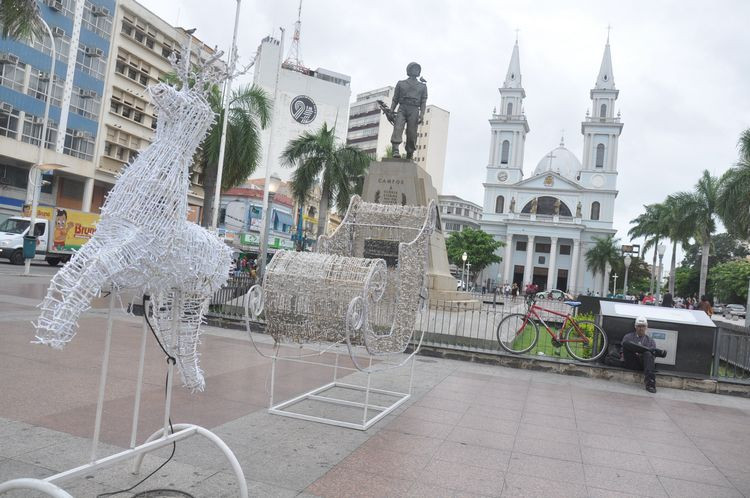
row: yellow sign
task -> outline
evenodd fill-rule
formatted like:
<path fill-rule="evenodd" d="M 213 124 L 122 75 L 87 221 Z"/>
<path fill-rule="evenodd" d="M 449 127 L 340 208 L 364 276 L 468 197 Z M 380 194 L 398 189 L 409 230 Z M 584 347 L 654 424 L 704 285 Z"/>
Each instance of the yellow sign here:
<path fill-rule="evenodd" d="M 51 221 L 54 208 L 46 206 L 38 206 L 37 211 L 36 218 Z M 24 205 L 23 208 L 22 215 L 25 217 L 30 217 L 31 211 L 31 205 Z"/>
<path fill-rule="evenodd" d="M 86 213 L 70 210 L 58 209 L 56 214 L 54 230 L 53 251 L 66 251 L 77 250 L 91 238 L 95 231 L 97 223 L 99 219 L 99 215 L 94 213 Z"/>

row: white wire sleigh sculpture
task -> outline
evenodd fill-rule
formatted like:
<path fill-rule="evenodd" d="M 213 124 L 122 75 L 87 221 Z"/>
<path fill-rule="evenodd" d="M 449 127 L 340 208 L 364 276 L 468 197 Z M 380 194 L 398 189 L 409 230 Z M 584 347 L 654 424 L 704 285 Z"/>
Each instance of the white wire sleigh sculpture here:
<path fill-rule="evenodd" d="M 424 331 L 415 337 L 416 315 L 427 302 L 427 274 L 430 237 L 435 227 L 437 212 L 434 200 L 427 206 L 406 206 L 369 203 L 354 195 L 341 224 L 331 236 L 320 236 L 316 253 L 277 251 L 267 268 L 262 283 L 251 288 L 246 308 L 249 332 L 250 315 L 257 320 L 263 313 L 267 332 L 274 340 L 270 412 L 274 413 L 365 430 L 410 397 L 411 379 L 407 393 L 371 388 L 371 374 L 403 366 L 410 360 L 418 353 Z M 274 406 L 273 400 L 276 360 L 285 360 L 322 365 L 311 357 L 335 354 L 333 382 Z M 364 408 L 362 423 L 297 413 L 286 409 L 299 402 L 310 399 Z M 364 402 L 327 397 L 324 392 L 337 388 L 352 389 L 364 392 Z M 339 371 L 362 372 L 366 377 L 366 385 L 353 385 L 339 379 Z M 395 403 L 371 404 L 370 393 L 396 399 Z M 290 344 L 304 346 L 287 355 L 281 354 L 281 346 Z M 338 358 L 343 352 L 351 362 L 351 367 L 344 366 Z M 367 411 L 379 413 L 370 419 Z M 413 347 L 409 354 L 405 354 L 411 343 Z M 259 354 L 267 355 L 256 345 Z"/>

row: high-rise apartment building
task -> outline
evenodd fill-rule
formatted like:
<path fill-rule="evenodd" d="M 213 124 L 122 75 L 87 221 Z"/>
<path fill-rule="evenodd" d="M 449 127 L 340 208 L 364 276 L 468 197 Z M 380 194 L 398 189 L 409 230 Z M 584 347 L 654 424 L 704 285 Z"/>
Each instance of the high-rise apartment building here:
<path fill-rule="evenodd" d="M 50 120 L 45 140 L 44 163 L 57 165 L 58 169 L 43 176 L 40 203 L 89 210 L 94 193 L 95 151 L 103 109 L 102 105 L 105 86 L 107 59 L 110 53 L 116 0 L 87 0 L 82 5 L 82 23 L 74 23 L 76 3 L 72 0 L 46 0 L 39 3 L 41 16 L 51 28 L 56 51 L 56 65 L 54 74 L 50 74 L 52 44 L 47 34 L 30 41 L 0 38 L 0 214 L 17 214 L 26 199 L 30 167 L 36 163 L 42 132 L 44 110 L 48 86 L 52 85 Z M 60 119 L 65 120 L 65 134 L 59 137 Z M 72 40 L 77 40 L 73 62 L 70 52 Z"/>
<path fill-rule="evenodd" d="M 102 123 L 102 139 L 99 144 L 96 181 L 106 192 L 114 182 L 115 176 L 123 166 L 133 160 L 140 150 L 148 146 L 154 138 L 158 117 L 147 93 L 147 87 L 157 83 L 173 70 L 168 58 L 174 50 L 179 55 L 191 36 L 182 28 L 175 28 L 134 0 L 119 0 L 117 9 L 111 54 L 109 58 L 105 104 Z M 190 221 L 200 220 L 203 199 L 202 172 L 194 165 L 191 174 L 191 188 L 188 200 Z M 215 52 L 193 36 L 191 42 L 191 60 L 196 64 L 200 53 L 204 59 Z"/>
<path fill-rule="evenodd" d="M 75 0 L 45 0 L 40 6 L 41 14 L 53 31 L 58 53 L 54 79 L 49 78 L 50 45 L 47 37 L 30 42 L 0 39 L 0 213 L 17 213 L 26 199 L 29 167 L 36 162 L 48 82 L 54 80 L 45 162 L 58 165 L 58 169 L 44 177 L 40 204 L 97 212 L 114 182 L 116 174 L 153 140 L 158 117 L 147 93 L 147 88 L 173 71 L 168 59 L 173 50 L 179 52 L 190 36 L 184 29 L 173 27 L 134 0 L 85 0 L 65 138 L 62 153 L 55 152 L 58 124 L 62 113 L 69 50 L 74 23 Z M 189 217 L 193 222 L 199 219 L 203 196 L 201 171 L 194 169 L 191 173 L 192 187 L 189 196 Z M 215 52 L 193 36 L 191 43 L 192 61 L 198 62 L 198 50 L 206 58 Z"/>
<path fill-rule="evenodd" d="M 279 158 L 289 142 L 305 132 L 315 133 L 326 123 L 329 128 L 334 128 L 336 139 L 345 142 L 349 108 L 348 104 L 351 93 L 349 76 L 321 68 L 313 70 L 291 61 L 284 62 L 279 69 L 282 58 L 280 43 L 277 39 L 268 36 L 262 40 L 257 52 L 255 65 L 254 82 L 268 93 L 269 98 L 273 99 L 278 69 L 278 87 L 277 100 L 274 104 L 271 122 L 267 128 L 262 131 L 261 142 L 263 149 L 260 172 L 262 177 L 269 153 L 271 157 L 271 171 L 283 179 L 290 179 L 293 169 L 281 167 Z"/>
<path fill-rule="evenodd" d="M 347 144 L 355 146 L 379 160 L 386 156 L 391 143 L 393 128 L 379 108 L 378 99 L 391 106 L 393 97 L 394 87 L 388 86 L 358 94 L 355 101 L 350 105 L 347 138 Z M 421 167 L 430 174 L 433 183 L 439 194 L 442 193 L 449 119 L 450 112 L 428 103 L 423 123 L 418 128 L 416 148 L 413 160 Z"/>
<path fill-rule="evenodd" d="M 419 127 L 416 148 L 413 160 L 431 176 L 433 185 L 440 195 L 443 191 L 443 186 L 450 112 L 434 105 L 427 105 L 423 123 Z"/>
<path fill-rule="evenodd" d="M 394 87 L 389 86 L 358 94 L 355 101 L 350 105 L 347 138 L 347 144 L 352 145 L 370 154 L 376 159 L 380 159 L 386 156 L 387 150 L 391 145 L 392 126 L 382 112 L 377 101 L 381 100 L 389 105 L 393 97 Z"/>

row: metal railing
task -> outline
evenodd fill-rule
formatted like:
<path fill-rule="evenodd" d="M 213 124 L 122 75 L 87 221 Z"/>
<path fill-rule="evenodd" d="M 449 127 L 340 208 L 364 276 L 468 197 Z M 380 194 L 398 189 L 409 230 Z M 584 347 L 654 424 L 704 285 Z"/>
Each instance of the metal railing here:
<path fill-rule="evenodd" d="M 212 317 L 242 319 L 244 316 L 244 309 L 246 302 L 249 289 L 256 283 L 256 279 L 252 277 L 247 273 L 235 273 L 220 290 L 215 293 L 209 304 L 209 309 L 207 316 Z"/>
<path fill-rule="evenodd" d="M 455 301 L 433 302 L 418 314 L 415 329 L 415 338 L 424 330 L 423 345 L 474 352 L 489 353 L 506 353 L 501 348 L 497 339 L 497 326 L 504 317 L 512 313 L 526 313 L 527 306 L 524 297 L 506 298 L 498 295 L 496 303 L 483 302 L 481 298 L 491 301 L 493 294 L 477 294 L 478 302 L 460 302 Z M 540 324 L 539 342 L 527 355 L 567 358 L 564 349 L 552 346 L 549 335 Z M 574 310 L 563 302 L 556 300 L 539 300 L 536 304 L 551 310 L 564 313 Z M 550 327 L 560 327 L 563 318 L 544 312 L 539 313 Z"/>
<path fill-rule="evenodd" d="M 750 382 L 750 330 L 746 329 L 733 329 L 725 328 L 718 324 L 716 344 L 715 348 L 713 372 L 715 377 L 719 379 L 729 379 Z"/>

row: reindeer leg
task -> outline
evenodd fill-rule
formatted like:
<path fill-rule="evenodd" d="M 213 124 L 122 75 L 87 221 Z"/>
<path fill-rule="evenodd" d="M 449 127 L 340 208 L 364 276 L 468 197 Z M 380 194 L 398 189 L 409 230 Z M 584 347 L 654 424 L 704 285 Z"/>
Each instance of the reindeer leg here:
<path fill-rule="evenodd" d="M 48 345 L 59 350 L 74 337 L 78 326 L 77 321 L 80 315 L 90 308 L 91 301 L 107 284 L 112 282 L 112 277 L 133 267 L 140 250 L 135 241 L 108 241 L 107 246 L 102 242 L 102 238 L 94 236 L 88 243 L 84 245 L 52 279 L 45 298 L 40 305 L 41 313 L 35 324 L 37 342 Z"/>
<path fill-rule="evenodd" d="M 170 291 L 154 296 L 152 309 L 153 325 L 159 339 L 168 354 L 174 357 L 184 385 L 192 391 L 202 391 L 205 384 L 202 370 L 198 364 L 199 354 L 197 350 L 199 343 L 199 330 L 203 317 L 203 310 L 208 299 L 202 294 L 192 293 L 174 292 Z"/>
<path fill-rule="evenodd" d="M 180 300 L 179 321 L 180 319 L 177 347 L 175 353 L 178 368 L 181 374 L 184 385 L 192 391 L 203 391 L 205 384 L 203 372 L 199 365 L 199 354 L 197 350 L 200 343 L 199 335 L 204 313 L 208 303 L 208 298 L 201 293 L 188 291 L 183 293 Z"/>
<path fill-rule="evenodd" d="M 75 336 L 79 316 L 89 308 L 92 299 L 97 296 L 106 282 L 106 276 L 101 272 L 95 256 L 103 250 L 98 240 L 92 239 L 77 252 L 56 274 L 52 279 L 45 298 L 40 306 L 42 311 L 38 319 L 34 325 L 37 330 L 36 337 L 39 343 L 46 344 L 56 349 L 60 349 Z"/>

